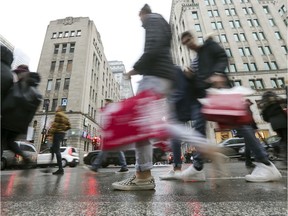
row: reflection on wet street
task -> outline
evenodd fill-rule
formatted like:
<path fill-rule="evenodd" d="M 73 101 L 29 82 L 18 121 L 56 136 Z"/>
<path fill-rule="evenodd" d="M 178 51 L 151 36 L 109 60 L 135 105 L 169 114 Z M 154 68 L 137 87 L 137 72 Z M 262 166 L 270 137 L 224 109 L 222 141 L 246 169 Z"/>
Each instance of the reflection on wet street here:
<path fill-rule="evenodd" d="M 94 173 L 81 166 L 74 168 L 65 168 L 65 174 L 58 176 L 41 172 L 42 169 L 22 170 L 6 170 L 1 172 L 1 215 L 97 215 L 133 215 L 137 216 L 148 215 L 177 215 L 181 216 L 232 215 L 287 215 L 287 170 L 281 164 L 277 165 L 283 176 L 282 181 L 267 183 L 249 183 L 245 181 L 244 176 L 249 173 L 242 162 L 235 161 L 227 164 L 227 175 L 221 175 L 214 170 L 212 164 L 207 163 L 205 169 L 207 182 L 185 182 L 177 180 L 166 181 L 160 180 L 159 176 L 165 174 L 171 169 L 171 165 L 156 165 L 152 172 L 156 182 L 156 190 L 146 191 L 113 191 L 111 184 L 116 181 L 122 180 L 132 175 L 135 169 L 132 165 L 128 174 L 114 174 L 118 167 L 110 167 L 103 169 L 98 173 Z M 184 168 L 189 165 L 185 164 Z"/>

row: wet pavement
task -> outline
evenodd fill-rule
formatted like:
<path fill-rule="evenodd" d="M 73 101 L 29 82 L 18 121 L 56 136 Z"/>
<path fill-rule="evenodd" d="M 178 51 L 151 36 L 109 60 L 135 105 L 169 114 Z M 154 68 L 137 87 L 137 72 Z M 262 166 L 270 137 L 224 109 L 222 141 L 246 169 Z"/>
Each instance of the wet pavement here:
<path fill-rule="evenodd" d="M 124 174 L 115 174 L 119 167 L 110 167 L 103 169 L 98 173 L 93 173 L 82 166 L 74 168 L 65 168 L 64 176 L 54 176 L 50 173 L 42 173 L 43 169 L 32 169 L 28 173 L 22 170 L 9 170 L 1 171 L 1 216 L 28 216 L 33 215 L 82 216 L 122 216 L 171 216 L 240 216 L 244 215 L 251 216 L 287 216 L 287 170 L 276 163 L 283 176 L 282 181 L 267 183 L 249 183 L 245 181 L 244 176 L 249 173 L 242 162 L 233 162 L 227 164 L 228 175 L 223 176 L 214 171 L 212 164 L 206 163 L 205 168 L 207 182 L 160 181 L 159 176 L 165 174 L 171 169 L 171 165 L 156 165 L 152 172 L 156 182 L 156 190 L 146 191 L 114 191 L 110 185 L 114 182 L 133 175 L 134 167 L 130 167 L 130 173 Z M 184 168 L 188 166 L 185 163 Z"/>

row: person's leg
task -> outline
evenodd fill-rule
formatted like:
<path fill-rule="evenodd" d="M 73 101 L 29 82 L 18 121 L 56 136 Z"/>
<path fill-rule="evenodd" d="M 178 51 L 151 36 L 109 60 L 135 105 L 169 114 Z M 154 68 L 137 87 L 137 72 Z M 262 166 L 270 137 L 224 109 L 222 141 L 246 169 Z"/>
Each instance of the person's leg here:
<path fill-rule="evenodd" d="M 65 134 L 63 133 L 55 133 L 53 136 L 53 146 L 52 144 L 53 152 L 55 153 L 57 161 L 58 169 L 57 171 L 52 174 L 63 174 L 64 172 L 62 164 L 62 159 L 60 149 L 61 140 L 62 142 L 65 136 Z"/>
<path fill-rule="evenodd" d="M 274 165 L 273 163 L 269 161 L 268 155 L 264 147 L 257 138 L 256 138 L 254 129 L 249 125 L 245 125 L 237 129 L 243 136 L 246 144 L 248 145 L 255 156 L 256 166 L 252 173 L 248 175 L 245 176 L 246 181 L 255 182 L 259 182 L 278 181 L 282 177 L 281 173 L 278 170 Z"/>
<path fill-rule="evenodd" d="M 121 170 L 128 170 L 127 167 L 127 165 L 125 155 L 123 151 L 119 151 L 118 155 L 119 157 L 119 161 L 121 168 Z"/>
<path fill-rule="evenodd" d="M 101 168 L 103 160 L 106 158 L 108 152 L 106 151 L 100 151 L 96 158 L 94 160 L 91 165 L 91 170 L 95 172 L 97 172 L 99 168 Z"/>
<path fill-rule="evenodd" d="M 251 151 L 249 145 L 248 146 L 245 142 L 245 153 L 244 151 L 245 157 L 245 163 L 246 167 L 252 167 L 252 168 L 256 166 L 252 163 L 251 155 Z"/>

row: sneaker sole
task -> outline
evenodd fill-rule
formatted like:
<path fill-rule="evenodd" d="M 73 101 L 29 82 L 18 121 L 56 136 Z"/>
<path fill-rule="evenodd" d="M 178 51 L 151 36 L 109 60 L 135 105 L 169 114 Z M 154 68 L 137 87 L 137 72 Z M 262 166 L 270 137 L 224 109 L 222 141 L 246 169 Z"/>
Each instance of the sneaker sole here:
<path fill-rule="evenodd" d="M 268 182 L 277 181 L 281 180 L 282 176 L 280 176 L 270 179 L 266 180 L 268 179 L 256 179 L 252 177 L 249 175 L 247 176 L 245 176 L 245 180 L 249 182 Z"/>
<path fill-rule="evenodd" d="M 179 180 L 179 178 L 173 177 L 159 177 L 160 180 Z"/>
<path fill-rule="evenodd" d="M 118 174 L 122 174 L 129 173 L 129 171 L 121 172 L 116 171 L 115 173 Z"/>
<path fill-rule="evenodd" d="M 155 189 L 155 185 L 147 186 L 149 185 L 137 186 L 125 186 L 112 184 L 113 189 L 115 190 L 130 191 L 146 190 L 153 190 Z"/>

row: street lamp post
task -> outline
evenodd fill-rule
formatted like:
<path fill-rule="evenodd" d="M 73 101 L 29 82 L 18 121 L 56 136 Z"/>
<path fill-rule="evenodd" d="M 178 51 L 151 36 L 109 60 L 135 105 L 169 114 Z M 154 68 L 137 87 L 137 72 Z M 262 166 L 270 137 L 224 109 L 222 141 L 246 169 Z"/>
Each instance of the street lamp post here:
<path fill-rule="evenodd" d="M 49 100 L 46 100 L 44 103 L 45 118 L 44 123 L 41 134 L 42 134 L 41 145 L 41 149 L 40 147 L 41 151 L 45 143 L 47 130 L 46 129 L 47 119 L 49 104 Z"/>

